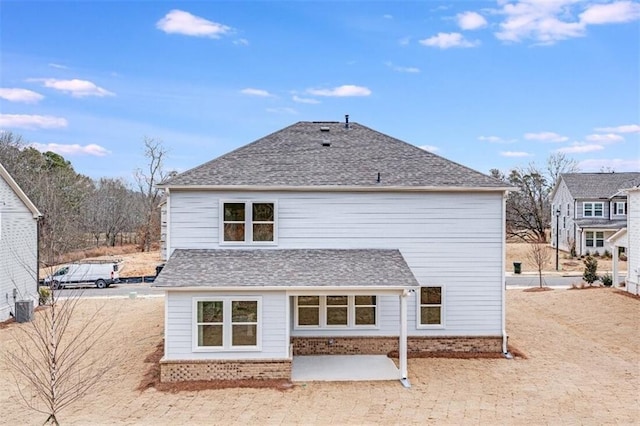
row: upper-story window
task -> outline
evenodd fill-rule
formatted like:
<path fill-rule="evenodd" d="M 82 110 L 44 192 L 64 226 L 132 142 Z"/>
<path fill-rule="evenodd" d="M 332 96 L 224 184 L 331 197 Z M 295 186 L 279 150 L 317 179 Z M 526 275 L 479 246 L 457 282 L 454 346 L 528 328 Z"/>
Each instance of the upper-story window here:
<path fill-rule="evenodd" d="M 604 217 L 604 202 L 584 202 L 584 217 Z"/>
<path fill-rule="evenodd" d="M 570 203 L 567 203 L 567 207 L 566 214 L 568 216 L 570 216 Z"/>
<path fill-rule="evenodd" d="M 222 217 L 222 243 L 272 243 L 276 242 L 276 206 L 274 202 L 225 201 L 221 203 Z"/>
<path fill-rule="evenodd" d="M 625 215 L 626 213 L 627 207 L 627 203 L 625 202 L 615 202 L 614 207 L 614 215 Z"/>

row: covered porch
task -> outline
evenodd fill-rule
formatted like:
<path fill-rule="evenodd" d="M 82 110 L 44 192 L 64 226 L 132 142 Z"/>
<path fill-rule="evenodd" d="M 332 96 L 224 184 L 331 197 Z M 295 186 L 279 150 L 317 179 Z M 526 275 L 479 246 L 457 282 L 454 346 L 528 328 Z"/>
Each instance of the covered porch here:
<path fill-rule="evenodd" d="M 305 355 L 303 356 L 293 356 L 291 380 L 295 382 L 312 381 L 382 381 L 403 380 L 402 373 L 393 360 L 385 355 Z"/>
<path fill-rule="evenodd" d="M 627 228 L 622 228 L 606 240 L 611 245 L 612 249 L 612 272 L 613 286 L 616 287 L 621 283 L 621 272 L 623 272 L 626 278 L 628 271 L 620 271 L 619 266 L 619 254 L 620 248 L 624 248 L 627 253 L 629 244 L 628 237 Z"/>

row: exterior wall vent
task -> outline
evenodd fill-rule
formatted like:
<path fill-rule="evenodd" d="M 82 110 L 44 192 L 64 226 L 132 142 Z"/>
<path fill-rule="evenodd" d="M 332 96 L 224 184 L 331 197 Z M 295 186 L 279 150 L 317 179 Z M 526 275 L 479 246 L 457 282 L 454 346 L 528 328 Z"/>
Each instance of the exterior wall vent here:
<path fill-rule="evenodd" d="M 321 132 L 329 132 L 330 130 L 330 128 L 328 127 L 322 127 L 320 128 Z"/>
<path fill-rule="evenodd" d="M 323 147 L 330 147 L 331 145 L 332 144 L 328 141 L 323 141 L 322 144 Z"/>

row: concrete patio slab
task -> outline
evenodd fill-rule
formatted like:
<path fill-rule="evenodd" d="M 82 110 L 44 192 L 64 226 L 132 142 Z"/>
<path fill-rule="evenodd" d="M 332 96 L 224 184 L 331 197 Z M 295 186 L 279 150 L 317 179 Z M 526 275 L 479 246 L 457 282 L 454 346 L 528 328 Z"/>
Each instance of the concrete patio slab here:
<path fill-rule="evenodd" d="M 292 364 L 292 381 L 369 381 L 400 380 L 400 372 L 393 361 L 385 355 L 314 355 L 312 356 L 294 356 Z"/>

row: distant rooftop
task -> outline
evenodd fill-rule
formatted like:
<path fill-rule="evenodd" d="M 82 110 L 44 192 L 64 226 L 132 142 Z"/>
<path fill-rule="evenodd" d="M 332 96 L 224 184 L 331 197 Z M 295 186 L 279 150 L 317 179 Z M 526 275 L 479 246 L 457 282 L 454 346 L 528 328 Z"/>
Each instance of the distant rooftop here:
<path fill-rule="evenodd" d="M 640 172 L 623 172 L 619 173 L 570 173 L 560 174 L 568 188 L 573 198 L 578 199 L 590 198 L 607 199 L 617 194 L 620 190 L 634 187 L 640 185 Z"/>
<path fill-rule="evenodd" d="M 402 141 L 353 122 L 346 127 L 344 122 L 299 122 L 169 179 L 162 184 L 170 187 L 181 186 L 218 186 L 305 187 L 316 186 L 341 187 L 432 187 L 493 188 L 505 188 L 505 184 L 498 180 Z"/>

